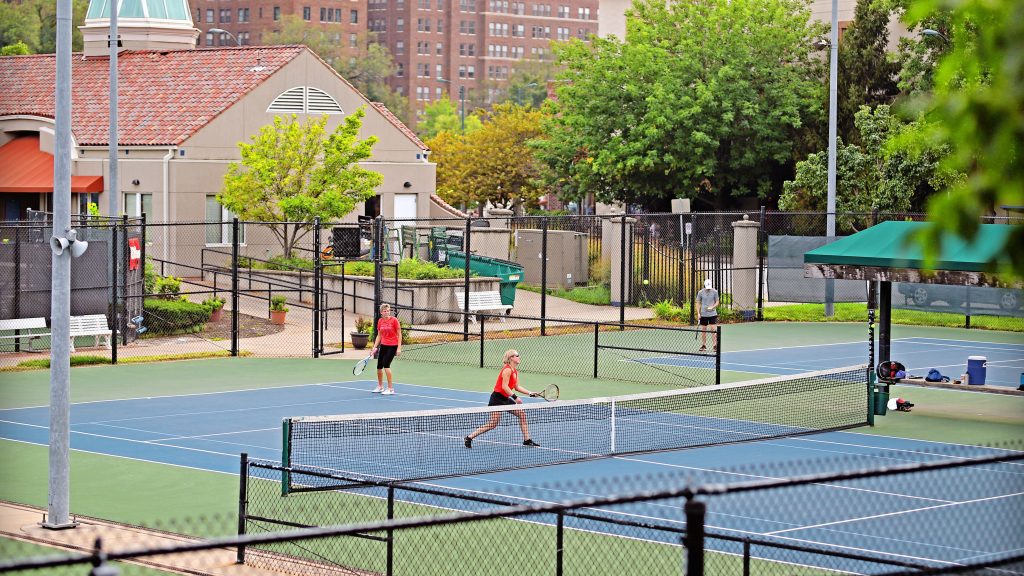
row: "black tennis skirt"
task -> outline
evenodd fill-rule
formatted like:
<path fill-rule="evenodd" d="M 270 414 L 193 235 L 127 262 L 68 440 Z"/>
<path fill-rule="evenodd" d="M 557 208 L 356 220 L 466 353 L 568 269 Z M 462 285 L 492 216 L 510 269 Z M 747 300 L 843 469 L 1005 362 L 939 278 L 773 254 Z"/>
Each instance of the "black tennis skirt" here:
<path fill-rule="evenodd" d="M 507 397 L 496 391 L 492 391 L 489 399 L 488 406 L 492 406 L 515 405 L 516 401 L 509 397 Z"/>
<path fill-rule="evenodd" d="M 397 345 L 385 345 L 381 344 L 378 349 L 377 360 L 377 369 L 391 368 L 391 364 L 396 355 L 398 347 Z"/>

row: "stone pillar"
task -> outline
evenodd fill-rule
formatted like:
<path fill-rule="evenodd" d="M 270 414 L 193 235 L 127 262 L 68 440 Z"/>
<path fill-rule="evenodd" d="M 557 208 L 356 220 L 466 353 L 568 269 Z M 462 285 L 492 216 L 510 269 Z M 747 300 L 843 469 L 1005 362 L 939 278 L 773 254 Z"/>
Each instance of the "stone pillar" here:
<path fill-rule="evenodd" d="M 732 266 L 732 308 L 744 312 L 744 319 L 747 319 L 747 315 L 756 309 L 757 299 L 758 264 L 757 252 L 759 223 L 755 221 L 750 221 L 748 216 L 744 215 L 743 220 L 733 222 L 734 236 Z"/>
<path fill-rule="evenodd" d="M 611 278 L 610 286 L 612 306 L 620 306 L 624 294 L 624 301 L 629 302 L 631 298 L 631 287 L 633 271 L 633 263 L 630 257 L 633 250 L 632 242 L 633 228 L 636 222 L 635 218 L 626 218 L 625 226 L 626 242 L 626 253 L 622 253 L 622 244 L 623 222 L 622 215 L 617 215 L 604 221 L 602 229 L 602 256 L 607 246 L 609 258 Z M 622 261 L 625 257 L 625 277 L 622 276 Z M 625 283 L 624 293 L 620 288 Z"/>

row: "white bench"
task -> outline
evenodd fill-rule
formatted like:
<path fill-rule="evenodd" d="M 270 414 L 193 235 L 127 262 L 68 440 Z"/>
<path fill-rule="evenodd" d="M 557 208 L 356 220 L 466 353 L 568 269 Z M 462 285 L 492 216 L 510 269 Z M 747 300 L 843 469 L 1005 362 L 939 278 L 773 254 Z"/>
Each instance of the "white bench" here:
<path fill-rule="evenodd" d="M 0 335 L 1 340 L 11 339 L 15 341 L 15 348 L 20 346 L 22 339 L 28 339 L 28 350 L 33 352 L 33 342 L 41 337 L 50 335 L 44 316 L 35 318 L 25 318 L 0 320 L 0 332 L 19 332 L 28 330 L 33 332 L 17 334 L 17 333 Z M 38 332 L 35 330 L 42 330 L 46 332 Z"/>
<path fill-rule="evenodd" d="M 502 304 L 499 291 L 483 291 L 479 292 L 470 292 L 468 310 L 471 313 L 496 310 L 506 314 L 510 313 L 513 306 Z M 466 310 L 465 296 L 465 292 L 456 292 L 456 297 L 458 304 L 460 310 Z M 476 323 L 476 315 L 472 314 L 469 318 Z M 503 317 L 500 321 L 504 321 Z"/>
<path fill-rule="evenodd" d="M 107 317 L 103 314 L 97 314 L 93 315 L 70 316 L 70 351 L 74 353 L 75 349 L 74 342 L 76 337 L 81 337 L 94 336 L 94 346 L 100 346 L 100 337 L 104 338 L 104 346 L 111 349 L 111 344 L 110 340 L 112 332 L 108 326 Z"/>

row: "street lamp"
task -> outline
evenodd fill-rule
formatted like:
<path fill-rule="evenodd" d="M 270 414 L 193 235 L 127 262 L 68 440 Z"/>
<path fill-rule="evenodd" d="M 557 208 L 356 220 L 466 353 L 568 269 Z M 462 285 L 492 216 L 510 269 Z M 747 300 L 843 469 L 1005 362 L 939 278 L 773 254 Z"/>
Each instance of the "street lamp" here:
<path fill-rule="evenodd" d="M 827 161 L 827 196 L 826 235 L 830 238 L 834 238 L 836 234 L 836 223 L 835 219 L 836 201 L 837 143 L 838 73 L 838 0 L 832 0 L 831 11 L 831 26 L 829 44 L 830 51 L 829 82 L 828 152 Z M 834 315 L 834 280 L 826 278 L 825 288 L 824 317 L 829 318 Z"/>
<path fill-rule="evenodd" d="M 940 32 L 936 30 L 932 29 L 925 29 L 921 31 L 921 35 L 928 36 L 937 37 L 941 39 L 948 44 L 950 42 L 949 38 Z"/>
<path fill-rule="evenodd" d="M 242 46 L 241 41 L 230 32 L 224 29 L 220 28 L 211 28 L 207 32 L 213 33 L 217 33 L 227 35 L 231 37 L 235 41 L 237 46 Z"/>

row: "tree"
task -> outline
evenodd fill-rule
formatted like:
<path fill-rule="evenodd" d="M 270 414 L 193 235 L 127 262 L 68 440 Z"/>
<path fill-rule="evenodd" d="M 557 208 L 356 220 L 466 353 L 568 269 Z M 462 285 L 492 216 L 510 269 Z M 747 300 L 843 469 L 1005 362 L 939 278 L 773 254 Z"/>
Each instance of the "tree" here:
<path fill-rule="evenodd" d="M 218 202 L 241 219 L 273 223 L 270 227 L 279 240 L 285 257 L 291 257 L 292 250 L 311 228 L 314 217 L 329 220 L 339 218 L 351 212 L 357 203 L 372 198 L 383 179 L 381 174 L 359 167 L 357 163 L 369 158 L 377 138 L 373 136 L 359 141 L 358 136 L 365 112 L 361 109 L 345 117 L 332 133 L 328 134 L 326 128 L 328 116 L 310 117 L 303 124 L 293 115 L 289 120 L 276 116 L 273 125 L 264 126 L 248 143 L 240 143 L 241 161 L 232 163 L 225 176 L 223 191 L 217 196 Z"/>
<path fill-rule="evenodd" d="M 938 254 L 944 232 L 951 229 L 967 240 L 975 238 L 982 215 L 997 206 L 1024 206 L 1024 40 L 1024 19 L 1017 0 L 914 0 L 907 12 L 907 22 L 919 22 L 949 7 L 951 48 L 940 60 L 934 74 L 934 92 L 917 102 L 923 109 L 926 120 L 917 132 L 897 139 L 894 145 L 919 153 L 923 146 L 947 145 L 951 152 L 944 161 L 944 168 L 950 172 L 960 172 L 966 175 L 940 193 L 933 195 L 928 206 L 930 225 L 919 239 L 927 256 L 933 258 Z M 1020 281 L 1024 276 L 1024 224 L 1015 223 L 1004 245 L 992 251 L 991 268 Z"/>
<path fill-rule="evenodd" d="M 0 2 L 0 46 L 14 45 L 20 42 L 24 43 L 31 53 L 54 53 L 56 45 L 56 3 L 51 0 L 24 0 L 20 2 Z M 72 0 L 72 50 L 80 51 L 84 43 L 79 27 L 84 24 L 85 15 L 88 7 L 88 0 Z"/>
<path fill-rule="evenodd" d="M 462 132 L 463 121 L 459 107 L 461 103 L 454 102 L 446 95 L 440 99 L 425 106 L 423 115 L 417 127 L 417 131 L 421 138 L 428 140 L 443 132 L 451 132 L 455 133 Z M 469 114 L 464 118 L 465 132 L 469 133 L 478 130 L 482 125 L 480 118 L 475 114 Z"/>
<path fill-rule="evenodd" d="M 409 101 L 390 88 L 386 81 L 398 70 L 386 46 L 375 42 L 371 34 L 358 34 L 355 40 L 340 41 L 330 32 L 295 15 L 283 16 L 279 28 L 263 37 L 263 43 L 269 45 L 302 44 L 307 46 L 371 101 L 383 103 L 404 122 L 409 120 Z"/>
<path fill-rule="evenodd" d="M 880 105 L 873 109 L 863 105 L 855 116 L 855 127 L 860 136 L 860 144 L 846 144 L 840 139 L 837 146 L 836 213 L 866 213 L 876 208 L 894 212 L 906 212 L 919 208 L 926 197 L 951 180 L 951 176 L 941 169 L 940 162 L 947 150 L 941 148 L 928 150 L 916 155 L 900 150 L 887 150 L 886 141 L 914 127 L 902 122 L 887 105 Z M 827 204 L 827 151 L 812 154 L 797 164 L 795 179 L 786 183 L 778 205 L 784 210 L 805 211 L 825 211 Z"/>
<path fill-rule="evenodd" d="M 487 202 L 518 209 L 537 206 L 537 197 L 545 191 L 537 183 L 538 168 L 528 142 L 541 136 L 541 114 L 539 110 L 507 104 L 499 104 L 490 112 L 485 114 L 482 128 L 454 139 L 449 133 L 442 133 L 428 143 L 434 153 L 433 159 L 438 163 L 437 186 L 439 195 L 450 204 L 481 205 Z"/>
<path fill-rule="evenodd" d="M 600 201 L 648 202 L 661 198 L 711 196 L 705 202 L 724 209 L 730 195 L 766 194 L 781 184 L 776 174 L 795 158 L 795 134 L 807 118 L 820 114 L 825 85 L 821 58 L 811 54 L 812 40 L 821 36 L 825 28 L 811 20 L 806 3 L 800 0 L 702 0 L 673 2 L 638 0 L 628 12 L 626 39 L 592 38 L 590 45 L 576 40 L 556 47 L 558 59 L 567 68 L 560 75 L 555 101 L 549 103 L 544 129 L 547 139 L 538 144 L 538 156 L 549 169 L 544 179 L 574 200 L 592 191 Z"/>
<path fill-rule="evenodd" d="M 845 31 L 839 46 L 838 79 L 838 134 L 849 142 L 856 142 L 858 137 L 855 130 L 855 115 L 863 105 L 873 107 L 882 104 L 891 104 L 898 93 L 896 79 L 900 65 L 890 60 L 888 52 L 888 25 L 893 12 L 889 0 L 857 0 L 853 24 Z"/>
<path fill-rule="evenodd" d="M 25 55 L 31 54 L 29 47 L 24 42 L 18 41 L 16 43 L 4 46 L 0 50 L 0 56 Z"/>

